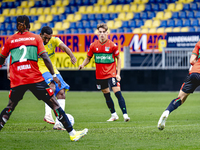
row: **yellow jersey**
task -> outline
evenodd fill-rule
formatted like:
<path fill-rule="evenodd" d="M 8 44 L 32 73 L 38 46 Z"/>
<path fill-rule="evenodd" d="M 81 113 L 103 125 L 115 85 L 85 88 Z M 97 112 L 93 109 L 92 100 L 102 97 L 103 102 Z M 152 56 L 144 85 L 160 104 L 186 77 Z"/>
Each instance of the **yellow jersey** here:
<path fill-rule="evenodd" d="M 59 72 L 56 67 L 56 63 L 55 50 L 56 47 L 59 47 L 60 44 L 63 43 L 60 39 L 61 38 L 56 37 L 52 37 L 46 45 L 44 45 L 45 49 L 46 50 L 51 61 L 54 69 L 54 71 L 57 75 Z M 50 72 L 49 71 L 44 62 L 42 58 L 40 56 L 38 59 L 38 63 L 39 69 L 42 74 L 46 72 Z"/>

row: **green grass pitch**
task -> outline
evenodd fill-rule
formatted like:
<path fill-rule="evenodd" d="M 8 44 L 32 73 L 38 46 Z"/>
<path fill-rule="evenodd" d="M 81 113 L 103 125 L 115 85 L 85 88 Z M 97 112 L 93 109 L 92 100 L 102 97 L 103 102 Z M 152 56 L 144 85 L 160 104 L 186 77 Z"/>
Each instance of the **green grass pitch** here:
<path fill-rule="evenodd" d="M 77 142 L 71 142 L 68 133 L 65 131 L 56 131 L 52 129 L 54 126 L 43 121 L 44 113 L 44 103 L 36 99 L 31 92 L 27 92 L 19 103 L 9 120 L 2 130 L 0 132 L 0 150 L 59 150 L 61 149 L 74 150 L 133 150 L 138 149 L 143 150 L 167 149 L 172 150 L 195 149 L 200 149 L 200 93 L 196 92 L 188 97 L 187 101 L 175 111 L 171 113 L 167 121 L 165 129 L 162 131 L 157 130 L 157 123 L 161 114 L 172 100 L 177 97 L 178 92 L 122 92 L 126 102 L 128 113 L 131 119 L 131 122 L 124 122 L 117 100 L 112 92 L 112 95 L 116 110 L 119 116 L 119 120 L 114 122 L 105 122 L 110 117 L 110 113 L 106 105 L 102 92 L 69 92 L 66 94 L 67 98 L 65 111 L 73 115 L 75 119 L 74 129 L 81 130 L 85 128 L 89 129 L 88 134 Z M 8 91 L 0 91 L 0 112 L 8 104 Z"/>

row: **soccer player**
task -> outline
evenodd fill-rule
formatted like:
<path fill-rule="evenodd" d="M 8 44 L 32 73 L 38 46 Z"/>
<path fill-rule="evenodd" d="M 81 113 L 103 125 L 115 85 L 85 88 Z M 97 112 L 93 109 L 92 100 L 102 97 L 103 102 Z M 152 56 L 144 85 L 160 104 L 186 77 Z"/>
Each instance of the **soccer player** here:
<path fill-rule="evenodd" d="M 86 59 L 83 62 L 79 67 L 79 70 L 83 69 L 90 61 L 93 56 L 94 55 L 96 67 L 96 73 L 97 89 L 102 91 L 106 100 L 107 105 L 110 110 L 111 114 L 111 118 L 106 121 L 114 121 L 119 119 L 119 118 L 115 110 L 113 101 L 111 97 L 110 92 L 109 85 L 110 85 L 118 100 L 119 105 L 123 113 L 124 121 L 127 122 L 131 119 L 128 116 L 124 98 L 123 97 L 121 93 L 120 85 L 119 81 L 121 80 L 120 74 L 121 66 L 121 59 L 119 53 L 119 51 L 117 45 L 107 38 L 108 32 L 108 28 L 106 24 L 102 23 L 97 25 L 98 34 L 99 40 L 97 40 L 90 45 L 87 55 Z M 117 72 L 116 70 L 116 66 L 115 57 L 117 60 Z"/>
<path fill-rule="evenodd" d="M 187 77 L 182 85 L 177 98 L 173 99 L 166 109 L 162 114 L 158 122 L 158 124 L 157 126 L 159 130 L 163 130 L 165 128 L 165 124 L 168 117 L 170 113 L 176 109 L 185 102 L 190 93 L 193 93 L 196 88 L 200 85 L 200 58 L 199 60 L 200 55 L 199 51 L 200 47 L 200 40 L 195 46 L 192 52 L 190 59 L 191 69 L 190 67 L 189 73 Z"/>
<path fill-rule="evenodd" d="M 39 69 L 43 76 L 46 82 L 53 90 L 57 98 L 57 100 L 63 110 L 65 110 L 65 90 L 69 90 L 70 87 L 63 79 L 56 67 L 56 61 L 55 52 L 55 48 L 58 47 L 62 50 L 68 54 L 71 59 L 72 64 L 74 65 L 76 62 L 77 61 L 75 57 L 71 51 L 58 37 L 54 37 L 52 36 L 53 32 L 51 28 L 48 26 L 42 27 L 40 35 L 43 41 L 45 49 L 46 50 L 53 65 L 53 67 L 54 71 L 61 82 L 61 88 L 59 88 L 57 83 L 55 83 L 51 74 L 45 65 L 45 64 L 42 58 L 39 58 L 38 63 Z M 51 109 L 46 103 L 45 106 L 45 112 L 44 121 L 51 124 L 55 124 L 53 128 L 53 129 L 58 130 L 65 130 L 65 128 L 63 128 L 57 118 L 55 123 L 54 120 L 52 116 Z"/>
<path fill-rule="evenodd" d="M 53 77 L 53 79 L 60 87 L 61 84 L 54 71 L 53 67 L 49 58 L 45 50 L 41 37 L 32 33 L 28 32 L 28 28 L 30 27 L 29 18 L 25 16 L 17 16 L 17 28 L 18 32 L 7 39 L 1 51 L 0 56 L 0 65 L 4 63 L 6 57 L 11 53 L 11 58 L 9 67 L 10 75 L 10 83 L 11 89 L 9 95 L 9 102 L 6 108 L 4 108 L 0 115 L 0 131 L 4 127 L 18 103 L 23 97 L 24 93 L 29 90 L 35 95 L 38 100 L 42 100 L 50 106 L 54 111 L 55 115 L 58 119 L 63 125 L 69 134 L 71 141 L 77 141 L 87 133 L 89 129 L 85 129 L 81 131 L 75 131 L 72 126 L 67 116 L 64 111 L 56 100 L 54 93 L 50 87 L 46 84 L 37 64 L 38 54 L 44 60 L 45 64 L 49 70 Z"/>

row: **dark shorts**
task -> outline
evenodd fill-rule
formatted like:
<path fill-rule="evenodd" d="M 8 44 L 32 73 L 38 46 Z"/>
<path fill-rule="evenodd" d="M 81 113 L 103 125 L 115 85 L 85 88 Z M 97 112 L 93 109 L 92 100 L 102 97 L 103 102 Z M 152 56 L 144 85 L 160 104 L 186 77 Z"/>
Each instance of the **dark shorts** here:
<path fill-rule="evenodd" d="M 110 86 L 111 87 L 120 86 L 120 84 L 116 79 L 115 77 L 111 77 L 113 78 L 103 79 L 96 79 L 96 85 L 98 90 L 100 90 L 108 88 Z"/>
<path fill-rule="evenodd" d="M 181 90 L 186 93 L 193 93 L 196 88 L 200 85 L 200 74 L 198 73 L 191 73 L 193 74 L 189 74 L 186 78 L 186 79 L 182 85 Z"/>
<path fill-rule="evenodd" d="M 17 102 L 24 98 L 23 97 L 26 91 L 29 90 L 35 95 L 38 100 L 42 100 L 46 101 L 50 99 L 53 95 L 54 94 L 53 90 L 49 87 L 45 81 L 43 81 L 41 82 L 32 84 L 28 84 L 15 87 L 10 90 L 9 97 L 12 100 L 10 101 Z"/>

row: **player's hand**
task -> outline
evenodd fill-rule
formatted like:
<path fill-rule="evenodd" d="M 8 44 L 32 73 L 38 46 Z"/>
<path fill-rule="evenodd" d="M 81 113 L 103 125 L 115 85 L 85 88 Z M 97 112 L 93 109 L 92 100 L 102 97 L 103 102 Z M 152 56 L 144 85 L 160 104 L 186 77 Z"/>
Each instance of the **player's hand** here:
<path fill-rule="evenodd" d="M 71 61 L 74 66 L 77 61 L 76 57 L 72 56 L 74 57 L 71 57 Z"/>
<path fill-rule="evenodd" d="M 120 75 L 117 74 L 116 77 L 117 81 L 120 81 L 121 79 Z"/>
<path fill-rule="evenodd" d="M 85 67 L 83 65 L 79 65 L 79 70 L 83 69 Z"/>
<path fill-rule="evenodd" d="M 56 77 L 53 77 L 53 80 L 57 83 L 59 88 L 61 88 L 61 84 L 60 80 Z"/>

